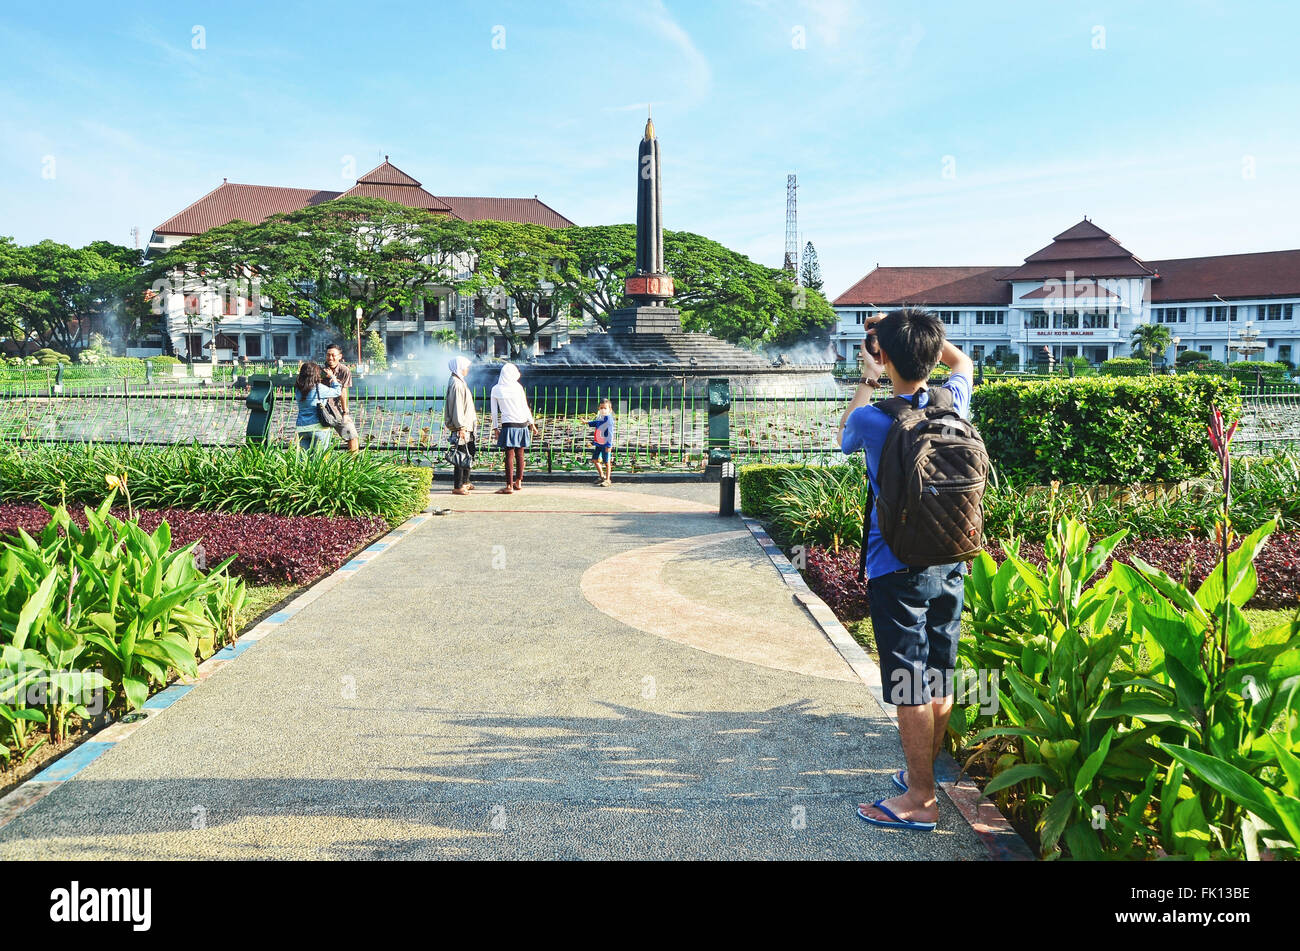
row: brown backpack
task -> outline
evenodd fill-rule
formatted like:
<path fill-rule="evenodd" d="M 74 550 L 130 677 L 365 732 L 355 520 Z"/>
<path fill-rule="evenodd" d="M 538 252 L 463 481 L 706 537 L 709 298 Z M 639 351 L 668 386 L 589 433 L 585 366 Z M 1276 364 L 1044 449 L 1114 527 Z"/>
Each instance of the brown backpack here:
<path fill-rule="evenodd" d="M 951 389 L 940 387 L 930 391 L 929 403 L 919 409 L 914 406 L 923 390 L 911 397 L 893 397 L 874 405 L 894 419 L 882 448 L 877 477 L 881 492 L 876 498 L 868 480 L 868 500 L 865 513 L 860 577 L 865 578 L 865 553 L 873 497 L 881 536 L 899 561 L 910 567 L 923 567 L 969 560 L 981 549 L 983 530 L 982 500 L 990 464 L 985 444 L 975 427 L 956 412 Z"/>

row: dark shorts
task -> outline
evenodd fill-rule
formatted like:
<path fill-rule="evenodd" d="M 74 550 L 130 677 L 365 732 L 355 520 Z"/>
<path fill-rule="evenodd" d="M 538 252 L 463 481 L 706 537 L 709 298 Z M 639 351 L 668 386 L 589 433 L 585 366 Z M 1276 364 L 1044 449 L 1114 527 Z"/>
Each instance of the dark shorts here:
<path fill-rule="evenodd" d="M 925 568 L 913 568 L 869 579 L 871 620 L 880 660 L 883 693 L 886 702 L 895 705 L 920 705 L 937 698 L 952 696 L 964 593 L 964 562 Z"/>
<path fill-rule="evenodd" d="M 600 445 L 591 447 L 591 460 L 597 460 L 606 463 L 610 460 L 611 447 L 607 445 Z"/>

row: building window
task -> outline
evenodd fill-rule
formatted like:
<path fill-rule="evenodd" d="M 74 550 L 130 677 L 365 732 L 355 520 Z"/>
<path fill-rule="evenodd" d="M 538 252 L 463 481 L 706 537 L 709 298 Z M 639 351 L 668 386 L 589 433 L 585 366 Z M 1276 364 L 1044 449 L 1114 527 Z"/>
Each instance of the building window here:
<path fill-rule="evenodd" d="M 1222 305 L 1220 306 L 1210 306 L 1206 308 L 1206 322 L 1225 322 L 1230 319 L 1236 321 L 1236 305 Z"/>
<path fill-rule="evenodd" d="M 288 356 L 289 352 L 289 334 L 272 334 L 273 354 L 276 358 L 283 358 Z"/>
<path fill-rule="evenodd" d="M 1082 327 L 1089 329 L 1109 329 L 1109 314 L 1103 312 L 1101 313 L 1086 313 L 1082 314 Z"/>
<path fill-rule="evenodd" d="M 1291 345 L 1281 345 L 1278 349 L 1277 357 L 1279 362 L 1284 362 L 1289 363 L 1291 360 L 1292 349 Z"/>
<path fill-rule="evenodd" d="M 1261 319 L 1266 320 L 1289 320 L 1292 315 L 1292 304 L 1271 304 L 1269 305 L 1260 305 Z"/>
<path fill-rule="evenodd" d="M 260 335 L 250 334 L 244 335 L 244 352 L 247 357 L 251 358 L 260 358 L 262 354 L 262 341 Z"/>
<path fill-rule="evenodd" d="M 983 310 L 975 311 L 975 323 L 978 325 L 1005 325 L 1005 313 L 1001 311 Z"/>
<path fill-rule="evenodd" d="M 1033 329 L 1046 329 L 1049 325 L 1049 321 L 1048 314 L 1044 311 L 1038 311 L 1031 314 L 1029 326 Z"/>
<path fill-rule="evenodd" d="M 1187 323 L 1187 307 L 1168 307 L 1166 308 L 1158 308 L 1153 311 L 1153 322 L 1158 323 L 1170 324 L 1177 323 Z"/>
<path fill-rule="evenodd" d="M 1077 329 L 1079 326 L 1079 314 L 1073 312 L 1069 313 L 1061 313 L 1053 315 L 1053 327 L 1059 329 Z"/>
<path fill-rule="evenodd" d="M 948 310 L 932 311 L 945 325 L 954 326 L 960 324 L 960 312 Z"/>
<path fill-rule="evenodd" d="M 435 298 L 424 298 L 423 303 L 423 315 L 426 321 L 437 321 L 439 318 L 439 311 L 438 300 Z"/>

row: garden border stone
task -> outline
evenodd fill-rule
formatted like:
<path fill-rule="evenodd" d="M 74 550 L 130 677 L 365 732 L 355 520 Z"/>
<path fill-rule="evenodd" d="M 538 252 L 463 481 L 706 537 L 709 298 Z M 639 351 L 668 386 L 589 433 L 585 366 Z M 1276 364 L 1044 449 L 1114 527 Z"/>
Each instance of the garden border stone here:
<path fill-rule="evenodd" d="M 742 515 L 741 519 L 792 592 L 795 599 L 805 607 L 831 643 L 871 693 L 897 729 L 897 720 L 894 706 L 885 703 L 879 666 L 852 636 L 822 599 L 811 590 L 802 576 L 756 519 Z M 963 777 L 956 761 L 946 750 L 936 763 L 936 782 L 977 835 L 993 860 L 1034 861 L 1036 857 L 1030 847 L 997 808 L 968 777 Z"/>

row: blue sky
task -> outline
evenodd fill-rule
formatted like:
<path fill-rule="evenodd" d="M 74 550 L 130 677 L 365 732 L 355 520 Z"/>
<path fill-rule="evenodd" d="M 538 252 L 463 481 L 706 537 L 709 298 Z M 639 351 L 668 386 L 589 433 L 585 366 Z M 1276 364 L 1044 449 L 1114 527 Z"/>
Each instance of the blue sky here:
<path fill-rule="evenodd" d="M 800 232 L 817 246 L 830 295 L 839 294 L 874 265 L 1015 264 L 1086 214 L 1141 257 L 1154 258 L 1300 247 L 1299 7 L 1285 3 L 896 3 L 641 0 L 637 2 L 290 2 L 114 3 L 5 4 L 0 15 L 0 231 L 25 243 L 48 237 L 78 245 L 99 238 L 128 243 L 132 225 L 149 230 L 227 178 L 232 181 L 341 190 L 387 155 L 435 194 L 537 196 L 582 225 L 628 221 L 634 216 L 635 151 L 649 101 L 664 151 L 665 226 L 700 232 L 775 266 L 783 254 L 786 173 L 799 174 Z"/>

